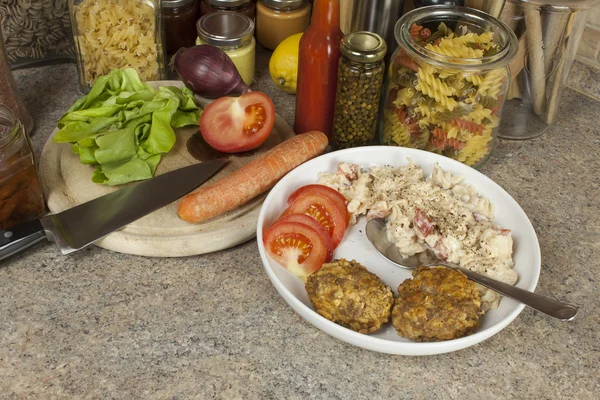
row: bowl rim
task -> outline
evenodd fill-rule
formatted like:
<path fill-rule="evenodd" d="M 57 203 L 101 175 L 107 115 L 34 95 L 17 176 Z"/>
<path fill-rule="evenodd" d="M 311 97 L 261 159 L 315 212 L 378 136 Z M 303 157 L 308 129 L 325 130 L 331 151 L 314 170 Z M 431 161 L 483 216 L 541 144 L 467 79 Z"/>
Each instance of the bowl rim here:
<path fill-rule="evenodd" d="M 516 304 L 515 308 L 506 316 L 492 325 L 482 330 L 461 338 L 437 342 L 414 342 L 394 341 L 356 332 L 326 319 L 293 295 L 278 278 L 270 265 L 273 260 L 268 257 L 261 239 L 265 217 L 269 211 L 266 207 L 278 194 L 276 189 L 292 179 L 292 172 L 309 168 L 313 164 L 324 160 L 351 159 L 352 154 L 366 152 L 396 152 L 401 156 L 412 159 L 416 165 L 422 167 L 422 163 L 414 160 L 422 156 L 438 158 L 434 164 L 442 160 L 445 165 L 449 164 L 461 169 L 471 170 L 477 177 L 496 187 L 522 215 L 527 223 L 525 227 L 530 228 L 535 246 L 529 251 L 533 251 L 534 262 L 532 266 L 532 275 L 530 285 L 522 288 L 533 292 L 537 286 L 541 270 L 541 253 L 536 232 L 527 215 L 515 199 L 503 188 L 487 176 L 471 167 L 452 159 L 426 151 L 417 149 L 388 146 L 369 146 L 335 151 L 321 155 L 300 165 L 285 176 L 274 186 L 264 201 L 258 216 L 257 227 L 257 243 L 262 263 L 269 278 L 279 294 L 292 308 L 306 320 L 325 333 L 351 344 L 371 350 L 390 354 L 407 355 L 429 355 L 446 353 L 462 349 L 486 340 L 506 327 L 523 311 L 525 305 L 521 303 Z M 471 184 L 468 177 L 464 177 L 467 184 Z M 503 297 L 503 301 L 517 301 Z"/>

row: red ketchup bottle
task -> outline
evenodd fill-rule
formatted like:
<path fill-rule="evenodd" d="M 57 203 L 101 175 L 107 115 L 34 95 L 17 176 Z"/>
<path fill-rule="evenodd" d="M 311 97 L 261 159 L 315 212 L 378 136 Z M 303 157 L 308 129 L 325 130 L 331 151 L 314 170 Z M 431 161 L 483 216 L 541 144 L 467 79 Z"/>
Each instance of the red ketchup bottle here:
<path fill-rule="evenodd" d="M 336 89 L 338 62 L 341 56 L 340 45 L 343 35 L 340 29 L 340 9 L 339 0 L 314 0 L 310 26 L 301 38 L 299 48 L 299 60 L 296 95 L 296 105 L 294 131 L 298 134 L 313 130 L 323 131 L 331 140 Z"/>

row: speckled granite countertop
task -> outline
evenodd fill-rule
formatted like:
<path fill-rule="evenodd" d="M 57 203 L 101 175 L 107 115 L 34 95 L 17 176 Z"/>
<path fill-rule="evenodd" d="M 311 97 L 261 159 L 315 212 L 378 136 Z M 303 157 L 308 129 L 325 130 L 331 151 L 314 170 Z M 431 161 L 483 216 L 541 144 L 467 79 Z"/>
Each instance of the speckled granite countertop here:
<path fill-rule="evenodd" d="M 478 345 L 450 354 L 417 358 L 385 355 L 357 348 L 324 334 L 297 315 L 277 293 L 264 272 L 255 241 L 213 254 L 179 259 L 147 258 L 114 253 L 93 246 L 69 256 L 62 256 L 53 244 L 43 244 L 0 265 L 0 398 L 57 398 L 264 399 L 596 399 L 600 398 L 600 320 L 598 297 L 600 246 L 600 102 L 570 88 L 564 92 L 560 119 L 544 136 L 528 141 L 501 141 L 483 172 L 505 188 L 522 205 L 537 231 L 543 256 L 542 271 L 537 291 L 582 306 L 579 316 L 571 323 L 561 323 L 527 309 L 503 331 Z M 78 97 L 75 65 L 60 65 L 15 72 L 25 101 L 37 124 L 32 140 L 38 154 L 59 117 Z M 277 91 L 267 76 L 265 54 L 257 60 L 263 66 L 259 88 L 273 96 L 279 115 L 292 124 L 294 98 Z M 597 70 L 576 69 L 576 89 L 593 94 L 600 94 Z"/>

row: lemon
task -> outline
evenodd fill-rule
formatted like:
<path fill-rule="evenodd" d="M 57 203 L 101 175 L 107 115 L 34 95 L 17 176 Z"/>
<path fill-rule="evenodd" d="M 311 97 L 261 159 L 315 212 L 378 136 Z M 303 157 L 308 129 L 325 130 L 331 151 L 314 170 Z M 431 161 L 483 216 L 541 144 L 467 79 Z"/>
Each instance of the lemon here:
<path fill-rule="evenodd" d="M 295 94 L 296 92 L 298 65 L 298 60 L 299 44 L 302 33 L 297 33 L 283 40 L 275 49 L 270 59 L 269 66 L 269 71 L 272 79 L 278 88 L 287 93 Z"/>

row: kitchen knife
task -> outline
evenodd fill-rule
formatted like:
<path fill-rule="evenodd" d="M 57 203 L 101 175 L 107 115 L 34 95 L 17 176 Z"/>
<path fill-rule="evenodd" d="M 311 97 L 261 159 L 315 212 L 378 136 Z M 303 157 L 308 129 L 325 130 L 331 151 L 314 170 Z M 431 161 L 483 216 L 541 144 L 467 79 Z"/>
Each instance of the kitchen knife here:
<path fill-rule="evenodd" d="M 0 261 L 46 238 L 56 243 L 64 255 L 74 252 L 94 242 L 132 222 L 182 197 L 206 181 L 228 162 L 224 159 L 216 159 L 181 168 L 126 187 L 56 214 L 52 214 L 18 225 L 7 230 L 0 230 Z"/>

